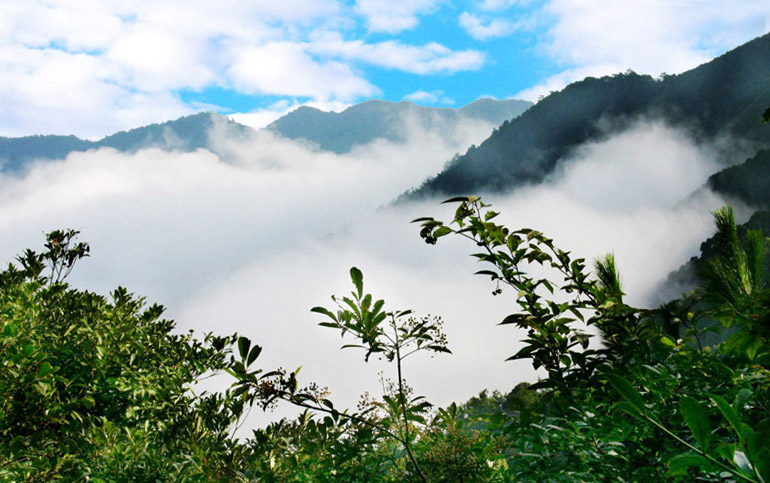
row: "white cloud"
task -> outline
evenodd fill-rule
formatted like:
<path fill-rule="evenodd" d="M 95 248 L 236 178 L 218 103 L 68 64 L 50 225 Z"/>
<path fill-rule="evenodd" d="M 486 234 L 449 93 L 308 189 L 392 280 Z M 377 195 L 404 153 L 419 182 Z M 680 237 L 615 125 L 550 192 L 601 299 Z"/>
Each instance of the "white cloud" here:
<path fill-rule="evenodd" d="M 474 38 L 480 40 L 486 40 L 490 38 L 506 36 L 516 31 L 520 26 L 507 19 L 494 18 L 484 23 L 480 17 L 467 12 L 463 12 L 458 19 L 460 26 L 464 29 Z"/>
<path fill-rule="evenodd" d="M 418 15 L 430 13 L 435 10 L 437 6 L 442 0 L 402 0 L 395 2 L 388 0 L 356 0 L 355 11 L 366 18 L 368 27 L 371 32 L 379 32 L 396 33 L 416 27 L 418 23 Z"/>
<path fill-rule="evenodd" d="M 577 3 L 564 0 L 551 0 L 547 10 L 558 19 L 551 32 L 552 40 L 548 47 L 550 53 L 558 60 L 570 65 L 585 66 L 599 62 L 620 64 L 641 72 L 656 74 L 662 72 L 677 73 L 694 67 L 711 58 L 720 51 L 738 44 L 760 34 L 757 22 L 764 9 L 757 1 L 741 0 L 727 8 L 722 1 L 658 2 L 634 2 L 611 3 L 595 0 Z"/>
<path fill-rule="evenodd" d="M 343 282 L 348 266 L 361 263 L 374 290 L 378 274 L 405 271 L 399 281 L 415 270 L 408 265 L 420 258 L 387 234 L 391 229 L 403 233 L 407 247 L 423 247 L 405 213 L 377 215 L 378 209 L 418 181 L 439 171 L 448 157 L 487 137 L 493 126 L 483 123 L 464 123 L 428 131 L 408 118 L 399 123 L 410 138 L 404 145 L 378 141 L 340 156 L 261 132 L 245 138 L 231 138 L 216 129 L 212 132 L 218 151 L 228 153 L 229 164 L 207 151 L 177 154 L 150 149 L 129 155 L 108 149 L 73 154 L 64 161 L 39 163 L 21 177 L 0 176 L 0 228 L 9 235 L 0 240 L 0 259 L 8 261 L 25 247 L 39 247 L 41 232 L 58 227 L 81 228 L 83 239 L 92 244 L 92 257 L 83 261 L 73 274 L 72 283 L 104 293 L 120 284 L 170 308 L 169 316 L 177 318 L 182 331 L 189 327 L 222 333 L 237 331 L 265 345 L 266 363 L 293 367 L 304 363 L 303 377 L 334 385 L 335 390 L 351 398 L 361 390 L 360 380 L 342 381 L 330 377 L 333 371 L 347 367 L 363 367 L 356 353 L 338 352 L 337 337 L 315 325 L 317 321 L 307 310 L 313 305 L 326 303 L 331 292 L 348 287 Z M 412 303 L 393 299 L 391 304 Z M 376 375 L 370 380 L 376 390 Z"/>
<path fill-rule="evenodd" d="M 0 47 L 0 103 L 3 107 L 0 119 L 0 131 L 6 135 L 24 135 L 32 133 L 71 133 L 75 130 L 82 136 L 93 138 L 131 126 L 140 125 L 180 116 L 189 113 L 190 109 L 168 92 L 137 92 L 113 82 L 113 71 L 96 57 L 85 54 L 73 54 L 53 49 L 31 49 L 18 46 Z M 105 106 L 111 109 L 105 113 Z"/>
<path fill-rule="evenodd" d="M 346 6 L 335 0 L 289 0 L 278 2 L 241 2 L 234 0 L 212 3 L 173 0 L 122 2 L 115 0 L 70 2 L 66 0 L 6 0 L 0 8 L 0 68 L 4 72 L 0 84 L 9 87 L 0 94 L 5 113 L 0 122 L 0 135 L 55 133 L 95 137 L 134 127 L 126 121 L 138 118 L 142 123 L 163 121 L 216 101 L 186 100 L 211 87 L 225 91 L 235 89 L 241 94 L 266 94 L 323 103 L 349 103 L 381 92 L 368 78 L 362 67 L 376 66 L 418 74 L 446 74 L 480 68 L 485 56 L 474 50 L 454 50 L 440 44 L 409 45 L 398 41 L 370 42 L 361 39 L 342 41 L 343 35 L 357 36 L 356 14 L 365 16 L 374 30 L 402 29 L 420 15 L 432 13 L 441 2 L 433 0 L 412 0 L 396 4 L 364 0 L 355 6 Z M 335 40 L 328 43 L 329 31 Z M 99 114 L 85 112 L 99 109 Z"/>
<path fill-rule="evenodd" d="M 468 50 L 456 51 L 438 43 L 432 42 L 420 46 L 406 45 L 396 41 L 385 41 L 371 44 L 358 40 L 346 41 L 339 34 L 332 32 L 324 32 L 313 38 L 313 42 L 309 46 L 309 51 L 322 55 L 337 56 L 343 58 L 365 62 L 377 66 L 418 74 L 451 73 L 479 69 L 485 63 L 485 55 L 481 52 L 474 50 Z"/>
<path fill-rule="evenodd" d="M 112 45 L 103 57 L 106 62 L 116 66 L 116 79 L 121 85 L 140 86 L 143 91 L 162 91 L 183 88 L 198 89 L 210 84 L 215 80 L 216 73 L 197 57 L 208 48 L 205 39 L 184 38 L 169 32 L 162 32 L 144 25 L 130 30 Z"/>
<path fill-rule="evenodd" d="M 541 96 L 546 96 L 553 92 L 559 91 L 569 84 L 589 77 L 600 77 L 625 71 L 627 69 L 618 64 L 597 64 L 589 66 L 564 70 L 557 74 L 549 77 L 537 85 L 520 91 L 512 97 L 527 100 L 531 102 L 537 102 Z"/>
<path fill-rule="evenodd" d="M 316 61 L 306 52 L 307 44 L 281 42 L 244 50 L 238 54 L 229 72 L 236 87 L 244 92 L 318 98 L 324 99 L 333 98 L 351 100 L 359 97 L 375 95 L 379 90 L 362 77 L 354 73 L 349 65 L 336 61 Z"/>
<path fill-rule="evenodd" d="M 722 0 L 687 0 L 676 2 L 656 2 L 637 0 L 624 2 L 551 0 L 543 7 L 542 14 L 551 18 L 552 24 L 545 42 L 540 45 L 539 50 L 562 66 L 563 71 L 550 76 L 543 82 L 519 93 L 529 100 L 553 90 L 559 90 L 571 82 L 590 76 L 598 77 L 631 69 L 637 72 L 656 76 L 662 73 L 676 74 L 696 67 L 723 52 L 762 34 L 762 21 L 768 8 L 755 0 L 737 0 L 728 5 Z"/>
<path fill-rule="evenodd" d="M 229 118 L 241 124 L 249 126 L 255 129 L 259 129 L 265 127 L 274 121 L 294 110 L 302 106 L 313 107 L 328 112 L 340 112 L 352 105 L 339 101 L 313 101 L 301 103 L 297 102 L 291 102 L 287 100 L 281 100 L 266 108 L 244 113 L 236 113 L 228 115 Z"/>
<path fill-rule="evenodd" d="M 509 8 L 514 5 L 519 4 L 525 4 L 530 3 L 531 0 L 483 0 L 478 3 L 478 8 L 482 10 L 489 11 L 501 11 Z"/>
<path fill-rule="evenodd" d="M 452 105 L 454 104 L 454 100 L 445 95 L 444 91 L 438 90 L 429 92 L 420 90 L 411 93 L 404 96 L 404 99 L 410 101 L 417 103 Z"/>

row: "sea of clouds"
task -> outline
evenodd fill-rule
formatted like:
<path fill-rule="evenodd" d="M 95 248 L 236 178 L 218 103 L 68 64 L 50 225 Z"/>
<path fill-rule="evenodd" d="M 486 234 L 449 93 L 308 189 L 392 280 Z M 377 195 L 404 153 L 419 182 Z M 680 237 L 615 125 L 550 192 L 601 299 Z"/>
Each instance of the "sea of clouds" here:
<path fill-rule="evenodd" d="M 403 144 L 378 140 L 340 156 L 263 131 L 240 137 L 216 126 L 210 134 L 218 156 L 207 150 L 188 153 L 148 149 L 130 155 L 107 149 L 72 154 L 64 160 L 37 162 L 22 174 L 0 176 L 0 253 L 7 262 L 27 247 L 41 248 L 43 232 L 56 228 L 76 228 L 93 249 L 91 257 L 81 262 L 69 280 L 76 286 L 106 294 L 119 285 L 167 307 L 167 316 L 176 320 L 178 329 L 225 334 L 239 332 L 265 347 L 259 363 L 265 367 L 302 368 L 299 379 L 329 387 L 338 406 L 353 406 L 360 393 L 381 394 L 378 372 L 393 378 L 393 370 L 384 362 L 363 363 L 363 352 L 338 349 L 342 342 L 337 332 L 316 325 L 324 319 L 308 310 L 315 305 L 333 306 L 329 295 L 350 292 L 349 267 L 358 266 L 364 273 L 366 290 L 386 300 L 386 309 L 407 309 L 443 317 L 452 355 L 413 356 L 405 363 L 405 375 L 415 391 L 439 406 L 466 399 L 484 389 L 510 390 L 516 383 L 537 379 L 526 361 L 503 362 L 518 349 L 522 333 L 512 327 L 495 325 L 517 307 L 511 292 L 493 298 L 490 280 L 471 274 L 482 267 L 468 255 L 477 248 L 463 239 L 442 238 L 437 246 L 424 245 L 410 220 L 420 216 L 451 217 L 453 206 L 440 205 L 438 199 L 392 205 L 391 200 L 439 171 L 448 159 L 488 136 L 493 126 L 469 122 L 451 131 L 427 131 L 406 119 L 403 127 L 411 134 Z M 541 185 L 518 189 L 508 195 L 480 193 L 502 213 L 499 219 L 512 227 L 526 226 L 543 231 L 563 248 L 589 260 L 614 251 L 630 304 L 650 304 L 660 281 L 698 251 L 699 244 L 713 232 L 710 212 L 724 202 L 702 187 L 708 176 L 719 169 L 717 149 L 657 120 L 641 119 L 620 132 L 581 146 Z M 260 425 L 284 412 L 253 414 L 247 425 Z"/>

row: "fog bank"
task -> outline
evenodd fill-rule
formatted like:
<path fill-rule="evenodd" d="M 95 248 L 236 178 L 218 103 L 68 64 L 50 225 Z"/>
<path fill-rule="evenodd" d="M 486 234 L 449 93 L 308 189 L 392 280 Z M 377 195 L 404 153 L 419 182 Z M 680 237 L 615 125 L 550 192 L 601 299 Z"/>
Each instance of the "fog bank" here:
<path fill-rule="evenodd" d="M 291 369 L 302 366 L 301 379 L 329 386 L 338 405 L 351 406 L 362 392 L 380 393 L 377 371 L 393 374 L 383 363 L 364 364 L 362 352 L 340 349 L 339 333 L 316 325 L 324 319 L 308 310 L 315 305 L 331 306 L 330 295 L 350 292 L 348 269 L 354 265 L 364 270 L 365 289 L 386 300 L 386 307 L 442 316 L 452 353 L 431 358 L 417 355 L 406 362 L 405 375 L 417 393 L 440 405 L 462 401 L 486 388 L 508 390 L 521 381 L 537 378 L 526 362 L 503 362 L 518 349 L 521 335 L 515 328 L 494 325 L 517 307 L 510 292 L 494 298 L 488 279 L 470 275 L 481 267 L 467 255 L 477 248 L 459 239 L 443 238 L 437 246 L 425 246 L 410 220 L 419 216 L 451 217 L 453 208 L 433 200 L 392 207 L 388 203 L 399 194 L 439 171 L 447 159 L 490 134 L 490 126 L 468 125 L 450 133 L 425 131 L 410 125 L 407 143 L 374 142 L 341 156 L 262 132 L 246 138 L 233 138 L 216 130 L 211 133 L 228 162 L 207 151 L 176 154 L 153 149 L 127 155 L 109 149 L 73 154 L 63 161 L 39 163 L 20 176 L 0 176 L 0 252 L 7 261 L 27 247 L 41 247 L 42 233 L 61 226 L 79 229 L 92 247 L 92 257 L 81 262 L 70 279 L 74 285 L 105 293 L 119 285 L 167 306 L 179 329 L 243 334 L 265 347 L 260 364 Z M 685 133 L 656 121 L 642 120 L 610 139 L 581 146 L 543 185 L 518 189 L 510 195 L 481 195 L 503 214 L 498 219 L 514 228 L 526 226 L 544 231 L 562 248 L 590 260 L 611 251 L 615 253 L 630 304 L 647 304 L 657 283 L 696 252 L 701 241 L 712 233 L 710 212 L 723 202 L 709 191 L 690 197 L 717 168 L 713 147 L 695 143 Z M 255 414 L 249 424 L 260 424 L 271 417 Z"/>

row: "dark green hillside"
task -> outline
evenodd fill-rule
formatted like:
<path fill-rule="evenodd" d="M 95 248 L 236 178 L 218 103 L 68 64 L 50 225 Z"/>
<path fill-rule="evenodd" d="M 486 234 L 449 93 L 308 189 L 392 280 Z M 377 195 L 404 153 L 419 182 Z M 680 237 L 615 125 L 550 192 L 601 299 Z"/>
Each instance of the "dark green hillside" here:
<path fill-rule="evenodd" d="M 689 291 L 700 282 L 701 275 L 708 261 L 716 256 L 719 250 L 717 236 L 708 237 L 700 246 L 700 255 L 692 257 L 684 264 L 676 270 L 670 273 L 666 279 L 660 285 L 655 302 L 663 303 L 675 298 L 681 297 L 684 293 Z M 738 238 L 745 241 L 746 233 L 750 230 L 758 230 L 765 234 L 770 234 L 770 211 L 765 209 L 755 212 L 747 222 L 737 227 Z M 765 260 L 765 272 L 770 274 L 770 259 Z"/>
<path fill-rule="evenodd" d="M 409 134 L 407 125 L 410 120 L 416 120 L 420 125 L 430 129 L 445 129 L 462 122 L 467 118 L 489 122 L 498 125 L 504 121 L 518 116 L 533 104 L 526 101 L 512 99 L 500 101 L 489 99 L 481 99 L 460 109 L 436 108 L 425 107 L 404 101 L 396 103 L 377 100 L 369 101 L 352 106 L 339 113 L 322 111 L 314 108 L 303 106 L 270 124 L 267 128 L 289 139 L 304 139 L 316 144 L 322 149 L 340 154 L 348 152 L 354 146 L 368 143 L 380 138 L 395 142 L 404 141 Z"/>
<path fill-rule="evenodd" d="M 759 121 L 763 112 L 770 103 L 770 92 L 767 88 L 767 83 L 770 78 L 770 33 L 737 48 L 697 68 L 677 76 L 666 77 L 664 83 L 664 96 L 658 100 L 658 104 L 676 106 L 685 118 L 694 118 L 707 135 L 714 135 L 727 129 L 748 139 L 764 143 L 770 142 L 768 131 Z"/>
<path fill-rule="evenodd" d="M 450 194 L 487 189 L 501 191 L 522 183 L 539 182 L 571 148 L 599 135 L 595 122 L 602 118 L 633 115 L 647 106 L 658 93 L 658 84 L 650 77 L 631 73 L 602 79 L 590 78 L 573 84 L 541 101 L 519 117 L 505 123 L 488 139 L 478 147 L 471 147 L 465 155 L 457 158 L 441 173 L 424 185 L 416 194 Z"/>
<path fill-rule="evenodd" d="M 686 128 L 699 137 L 711 137 L 722 134 L 737 136 L 757 146 L 770 146 L 770 132 L 758 122 L 770 99 L 766 83 L 770 75 L 770 35 L 766 35 L 737 48 L 710 62 L 681 75 L 665 76 L 659 80 L 629 72 L 599 79 L 587 78 L 545 98 L 518 118 L 505 123 L 485 142 L 453 160 L 445 170 L 416 190 L 411 196 L 463 194 L 482 190 L 505 191 L 522 184 L 539 182 L 570 150 L 587 141 L 599 138 L 603 133 L 598 124 L 621 128 L 627 119 L 645 115 L 662 117 L 675 125 Z"/>
<path fill-rule="evenodd" d="M 741 201 L 756 208 L 770 209 L 770 150 L 761 150 L 753 157 L 740 164 L 725 169 L 711 176 L 707 183 L 711 189 L 721 194 Z"/>

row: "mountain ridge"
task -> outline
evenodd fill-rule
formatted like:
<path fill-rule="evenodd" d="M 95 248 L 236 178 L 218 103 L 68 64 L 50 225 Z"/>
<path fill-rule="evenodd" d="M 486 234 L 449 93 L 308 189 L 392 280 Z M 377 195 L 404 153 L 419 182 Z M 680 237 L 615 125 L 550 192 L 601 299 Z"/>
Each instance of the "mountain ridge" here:
<path fill-rule="evenodd" d="M 328 112 L 307 106 L 303 106 L 289 113 L 270 124 L 265 128 L 290 139 L 303 139 L 318 145 L 322 149 L 340 154 L 348 152 L 357 144 L 365 144 L 380 138 L 395 142 L 405 141 L 409 134 L 406 124 L 413 118 L 417 119 L 418 124 L 429 129 L 447 129 L 466 120 L 475 120 L 487 122 L 496 126 L 508 119 L 516 117 L 532 106 L 529 102 L 516 99 L 497 100 L 482 98 L 458 109 L 421 106 L 407 101 L 394 102 L 378 100 L 370 100 L 351 106 L 340 112 Z"/>
<path fill-rule="evenodd" d="M 599 78 L 588 77 L 546 97 L 517 118 L 505 122 L 484 142 L 452 160 L 443 171 L 404 196 L 408 199 L 429 196 L 446 196 L 472 194 L 484 191 L 504 192 L 523 185 L 541 182 L 573 149 L 588 141 L 598 140 L 609 133 L 601 129 L 616 122 L 620 127 L 625 119 L 642 116 L 661 117 L 673 125 L 685 128 L 696 138 L 712 138 L 723 133 L 740 137 L 759 147 L 770 146 L 770 132 L 760 122 L 763 111 L 770 103 L 770 91 L 766 86 L 766 79 L 770 78 L 770 34 L 766 34 L 732 50 L 696 68 L 678 75 L 664 76 L 658 79 L 632 72 Z"/>
<path fill-rule="evenodd" d="M 17 172 L 22 170 L 26 164 L 35 159 L 62 159 L 72 152 L 79 152 L 107 147 L 124 152 L 134 152 L 140 149 L 153 147 L 169 150 L 192 151 L 203 148 L 217 151 L 209 142 L 208 131 L 216 123 L 225 123 L 226 128 L 238 134 L 253 133 L 255 129 L 232 120 L 226 116 L 211 112 L 201 112 L 176 119 L 113 133 L 96 141 L 84 140 L 72 135 L 34 135 L 14 138 L 0 137 L 0 171 Z M 326 112 L 307 106 L 302 106 L 283 117 L 290 117 L 293 123 L 303 120 L 302 132 L 317 131 L 317 126 L 330 126 L 329 119 L 339 117 L 347 124 L 351 124 L 345 113 L 349 111 L 363 120 L 353 123 L 352 127 L 338 126 L 337 144 L 342 143 L 346 148 L 336 152 L 346 152 L 354 145 L 366 143 L 378 138 L 401 140 L 391 134 L 396 127 L 404 124 L 404 111 L 419 112 L 425 118 L 438 116 L 459 122 L 461 116 L 473 119 L 495 120 L 504 117 L 516 115 L 532 105 L 528 101 L 480 99 L 459 109 L 420 106 L 407 101 L 396 103 L 373 100 L 351 106 L 344 113 Z M 306 134 L 301 136 L 294 133 L 284 133 L 274 127 L 268 129 L 290 139 L 309 138 L 323 149 L 332 150 L 334 143 L 324 142 Z M 338 136 L 346 136 L 341 142 Z"/>

